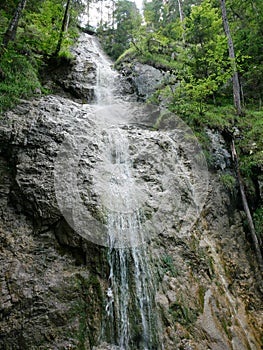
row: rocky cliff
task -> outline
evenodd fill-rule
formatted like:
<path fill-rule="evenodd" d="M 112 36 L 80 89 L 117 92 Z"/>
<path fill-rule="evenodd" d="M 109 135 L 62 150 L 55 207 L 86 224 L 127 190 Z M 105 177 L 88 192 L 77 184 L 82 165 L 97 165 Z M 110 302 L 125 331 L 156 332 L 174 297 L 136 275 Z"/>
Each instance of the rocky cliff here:
<path fill-rule="evenodd" d="M 54 71 L 48 85 L 57 87 L 55 94 L 28 101 L 23 101 L 14 109 L 1 116 L 0 141 L 0 181 L 1 292 L 0 347 L 7 350 L 20 349 L 119 349 L 103 328 L 105 324 L 109 268 L 107 247 L 97 243 L 74 227 L 59 205 L 54 174 L 65 139 L 78 136 L 79 144 L 86 143 L 86 156 L 77 162 L 85 161 L 87 171 L 78 173 L 78 180 L 87 191 L 81 191 L 80 196 L 88 211 L 103 225 L 104 216 L 97 208 L 97 195 L 94 189 L 92 176 L 101 160 L 101 151 L 108 126 L 104 122 L 97 124 L 98 115 L 93 105 L 95 96 L 98 53 L 91 44 L 93 39 L 86 35 L 81 35 L 78 46 L 72 51 L 76 58 L 69 68 Z M 200 187 L 198 193 L 204 204 L 190 225 L 185 217 L 191 220 L 193 213 L 184 216 L 186 211 L 184 203 L 191 203 L 189 187 L 184 187 L 186 179 L 176 180 L 172 176 L 164 181 L 161 174 L 186 169 L 188 164 L 184 160 L 186 144 L 173 148 L 169 140 L 175 129 L 169 117 L 158 124 L 159 132 L 150 127 L 157 122 L 151 111 L 147 119 L 144 112 L 125 123 L 121 122 L 120 127 L 130 140 L 131 162 L 137 183 L 142 184 L 148 183 L 152 197 L 146 190 L 147 204 L 144 208 L 145 223 L 155 228 L 155 234 L 147 241 L 146 246 L 155 282 L 155 311 L 158 315 L 159 340 L 150 349 L 219 350 L 257 350 L 261 348 L 262 320 L 261 278 L 250 241 L 244 225 L 244 214 L 238 203 L 238 193 L 229 193 L 223 185 L 216 170 L 211 168 L 204 198 Z M 221 138 L 213 152 L 214 159 L 230 171 L 230 162 L 224 142 Z M 131 350 L 142 349 L 135 319 L 131 324 Z M 152 81 L 147 89 L 142 87 L 141 76 L 135 82 L 139 92 L 145 97 L 153 88 Z M 169 208 L 173 198 L 180 192 L 182 206 Z M 168 155 L 177 153 L 180 167 L 172 166 Z M 120 91 L 133 91 L 125 82 Z M 185 227 L 184 235 L 178 231 L 178 226 Z M 152 72 L 147 67 L 147 76 Z M 92 235 L 93 226 L 88 229 Z"/>

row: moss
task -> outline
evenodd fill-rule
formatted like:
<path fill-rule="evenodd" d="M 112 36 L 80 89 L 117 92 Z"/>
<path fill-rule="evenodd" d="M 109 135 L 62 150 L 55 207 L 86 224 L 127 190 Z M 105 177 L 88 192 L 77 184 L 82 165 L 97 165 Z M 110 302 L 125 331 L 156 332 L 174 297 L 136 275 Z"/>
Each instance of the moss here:
<path fill-rule="evenodd" d="M 78 350 L 85 350 L 87 341 L 92 348 L 96 343 L 97 339 L 99 335 L 97 329 L 97 325 L 100 325 L 102 316 L 103 300 L 103 295 L 101 287 L 100 282 L 97 276 L 93 275 L 85 276 L 79 274 L 75 280 L 75 284 L 77 291 L 78 297 L 73 306 L 71 310 L 72 318 L 78 318 L 79 324 L 78 330 L 73 334 L 71 334 L 72 338 L 76 339 L 78 346 Z"/>
<path fill-rule="evenodd" d="M 170 315 L 172 316 L 173 322 L 177 322 L 185 326 L 189 326 L 196 322 L 199 313 L 198 310 L 196 310 L 189 308 L 183 301 L 179 301 L 174 303 L 170 306 L 169 311 Z"/>
<path fill-rule="evenodd" d="M 231 331 L 230 331 L 229 327 L 231 327 L 231 322 L 229 325 L 229 323 L 225 317 L 224 316 L 221 320 L 221 323 L 224 330 L 228 338 L 231 339 L 232 337 Z"/>
<path fill-rule="evenodd" d="M 179 272 L 175 267 L 172 256 L 171 256 L 167 254 L 161 258 L 161 275 L 163 275 L 168 273 L 171 275 L 169 276 L 175 277 L 179 275 Z"/>
<path fill-rule="evenodd" d="M 220 179 L 223 185 L 228 191 L 233 192 L 234 192 L 235 189 L 237 185 L 237 182 L 235 177 L 229 174 L 221 174 L 220 177 Z"/>
<path fill-rule="evenodd" d="M 200 285 L 199 286 L 198 291 L 199 301 L 201 308 L 201 312 L 203 312 L 204 308 L 204 299 L 206 291 L 206 288 L 204 286 Z"/>
<path fill-rule="evenodd" d="M 125 61 L 130 61 L 134 59 L 137 55 L 137 51 L 135 47 L 131 47 L 125 51 L 124 52 L 124 53 L 120 55 L 116 61 L 114 66 L 118 69 L 119 68 L 121 63 Z"/>

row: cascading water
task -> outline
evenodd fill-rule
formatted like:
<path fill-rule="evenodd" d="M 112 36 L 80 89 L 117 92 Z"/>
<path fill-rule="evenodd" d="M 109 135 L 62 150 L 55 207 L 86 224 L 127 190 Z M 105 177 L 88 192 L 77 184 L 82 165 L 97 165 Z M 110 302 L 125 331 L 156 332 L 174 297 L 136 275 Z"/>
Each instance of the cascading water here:
<path fill-rule="evenodd" d="M 155 344 L 157 336 L 153 336 L 152 331 L 155 326 L 153 307 L 154 293 L 153 278 L 151 274 L 146 251 L 144 232 L 141 224 L 143 215 L 140 209 L 140 194 L 133 177 L 129 151 L 129 141 L 126 131 L 117 125 L 103 130 L 104 136 L 104 149 L 103 160 L 99 173 L 104 175 L 104 190 L 101 195 L 107 218 L 108 244 L 108 261 L 110 269 L 109 278 L 109 286 L 107 292 L 108 303 L 106 307 L 107 317 L 104 333 L 108 333 L 108 341 L 117 343 L 120 349 L 124 350 L 133 349 L 141 349 L 148 350 L 156 348 Z M 114 93 L 114 84 L 117 73 L 111 69 L 111 62 L 102 54 L 97 42 L 93 41 L 95 49 L 98 53 L 97 70 L 97 83 L 95 91 L 96 101 L 96 106 L 99 107 L 115 103 L 117 99 Z M 136 332 L 132 329 L 136 325 Z"/>
<path fill-rule="evenodd" d="M 111 68 L 112 63 L 109 58 L 105 55 L 99 45 L 98 41 L 93 37 L 91 42 L 93 46 L 94 51 L 97 55 L 96 66 L 97 66 L 96 73 L 96 82 L 95 90 L 96 104 L 99 106 L 105 105 L 109 105 L 113 104 L 116 97 L 114 94 L 114 85 L 115 81 L 118 76 L 117 72 Z"/>
<path fill-rule="evenodd" d="M 207 179 L 206 164 L 190 129 L 178 118 L 172 115 L 173 129 L 159 131 L 139 126 L 143 119 L 151 125 L 160 117 L 160 111 L 156 111 L 155 106 L 148 109 L 121 96 L 118 73 L 111 69 L 112 63 L 103 53 L 96 38 L 83 35 L 80 40 L 89 48 L 89 57 L 97 68 L 97 81 L 93 88 L 95 92 L 95 101 L 93 105 L 84 105 L 71 122 L 72 129 L 62 145 L 56 161 L 55 176 L 56 197 L 61 211 L 69 224 L 80 235 L 96 244 L 107 246 L 108 276 L 105 291 L 105 306 L 100 341 L 108 344 L 97 349 L 146 350 L 163 350 L 161 338 L 162 329 L 159 325 L 156 297 L 155 274 L 151 268 L 160 262 L 151 260 L 152 253 L 157 259 L 154 246 L 161 235 L 165 235 L 173 229 L 176 236 L 181 238 L 188 234 L 203 205 L 206 194 Z M 81 54 L 77 56 L 81 65 Z"/>
<path fill-rule="evenodd" d="M 251 271 L 244 252 L 238 260 L 234 255 L 242 251 L 241 244 L 246 242 L 242 237 L 241 218 L 230 220 L 226 213 L 226 205 L 231 204 L 219 188 L 216 192 L 211 188 L 218 185 L 218 178 L 209 188 L 211 197 L 216 194 L 215 200 L 210 198 L 202 217 L 200 214 L 207 192 L 207 169 L 200 150 L 194 142 L 194 136 L 175 115 L 155 113 L 152 107 L 150 112 L 120 98 L 121 88 L 114 89 L 114 82 L 117 74 L 110 69 L 110 64 L 96 47 L 96 40 L 83 35 L 75 52 L 77 63 L 72 74 L 77 72 L 77 77 L 83 76 L 81 90 L 90 100 L 96 91 L 96 101 L 94 105 L 76 103 L 67 99 L 51 96 L 36 102 L 25 105 L 16 116 L 8 115 L 4 136 L 13 149 L 19 149 L 24 132 L 17 128 L 10 128 L 13 120 L 19 127 L 20 119 L 24 120 L 22 130 L 28 122 L 27 108 L 33 108 L 32 118 L 36 123 L 17 169 L 17 184 L 33 208 L 37 205 L 46 225 L 50 225 L 49 216 L 60 220 L 55 232 L 60 244 L 74 248 L 71 255 L 55 257 L 51 248 L 50 269 L 45 266 L 46 278 L 36 291 L 37 300 L 41 291 L 47 290 L 48 306 L 54 304 L 49 295 L 54 298 L 53 288 L 63 282 L 54 278 L 58 270 L 64 282 L 61 286 L 69 287 L 69 298 L 64 294 L 67 304 L 56 302 L 59 319 L 70 316 L 68 325 L 60 324 L 58 332 L 53 331 L 53 321 L 57 319 L 56 312 L 47 321 L 52 334 L 43 332 L 43 337 L 51 340 L 44 347 L 80 348 L 102 350 L 165 350 L 201 348 L 243 350 L 260 348 L 251 328 L 251 320 L 259 325 L 255 316 L 246 313 L 247 302 L 242 301 L 244 296 L 255 302 L 251 312 L 259 304 L 247 293 L 243 294 L 243 290 L 256 280 L 248 275 Z M 57 204 L 54 203 L 53 188 L 44 186 L 45 179 L 51 177 L 50 171 L 53 167 Z M 158 265 L 156 288 L 150 267 Z M 74 258 L 78 259 L 81 252 L 81 268 L 71 266 Z M 229 276 L 237 274 L 246 276 L 238 281 Z M 41 144 L 40 158 L 34 157 Z M 39 174 L 46 174 L 43 181 L 39 182 Z M 69 312 L 60 314 L 60 305 Z M 32 240 L 23 247 L 34 247 Z M 99 73 L 95 84 L 95 65 Z M 200 219 L 198 224 L 192 229 L 198 215 Z M 155 317 L 159 310 L 160 326 Z M 8 296 L 6 306 L 9 313 L 10 307 Z M 73 80 L 74 86 L 79 89 L 78 81 Z M 19 131 L 13 140 L 13 130 Z M 31 297 L 31 293 L 25 292 L 25 298 Z M 27 151 L 32 157 L 28 163 Z M 57 155 L 53 166 L 53 154 Z M 38 180 L 37 188 L 32 180 Z M 212 259 L 206 256 L 210 250 Z M 69 330 L 65 338 L 60 336 Z M 23 184 L 23 176 L 28 180 Z M 212 208 L 218 199 L 219 204 Z M 55 270 L 51 269 L 54 260 Z M 42 192 L 48 190 L 43 198 Z M 11 337 L 14 332 L 9 328 Z M 77 310 L 82 313 L 75 316 Z M 36 135 L 37 144 L 33 142 Z"/>
<path fill-rule="evenodd" d="M 142 214 L 140 210 L 140 196 L 138 196 L 138 189 L 133 178 L 131 168 L 129 157 L 129 146 L 128 139 L 124 130 L 118 128 L 107 131 L 105 139 L 105 147 L 104 162 L 101 166 L 100 173 L 105 175 L 105 182 L 109 184 L 103 188 L 108 189 L 103 193 L 102 198 L 107 216 L 108 240 L 109 251 L 108 252 L 108 260 L 110 268 L 109 281 L 109 286 L 107 294 L 108 298 L 106 309 L 108 317 L 108 329 L 116 322 L 116 329 L 111 329 L 111 338 L 116 340 L 121 349 L 130 349 L 129 345 L 131 341 L 131 332 L 130 325 L 136 321 L 131 318 L 136 317 L 137 326 L 140 330 L 137 335 L 139 346 L 143 349 L 151 349 L 153 340 L 151 335 L 153 306 L 152 297 L 153 290 L 152 279 L 145 249 L 145 240 L 144 233 L 141 226 Z M 137 296 L 132 299 L 132 292 Z M 138 344 L 134 344 L 134 348 L 138 346 Z"/>

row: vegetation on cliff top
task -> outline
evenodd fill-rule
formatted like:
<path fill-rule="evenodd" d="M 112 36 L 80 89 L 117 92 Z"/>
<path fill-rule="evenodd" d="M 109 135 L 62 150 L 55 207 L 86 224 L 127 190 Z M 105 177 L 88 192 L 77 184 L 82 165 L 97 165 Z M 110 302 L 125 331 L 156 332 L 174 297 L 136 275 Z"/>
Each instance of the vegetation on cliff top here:
<path fill-rule="evenodd" d="M 150 101 L 157 103 L 165 100 L 169 109 L 181 117 L 203 138 L 205 127 L 216 128 L 227 136 L 235 137 L 238 154 L 240 155 L 240 168 L 246 182 L 246 189 L 257 227 L 262 227 L 262 204 L 260 198 L 260 177 L 262 184 L 263 155 L 263 121 L 262 98 L 263 82 L 261 78 L 263 74 L 263 1 L 253 0 L 248 3 L 240 0 L 192 0 L 164 1 L 160 0 L 144 1 L 143 16 L 131 0 L 112 1 L 112 21 L 102 18 L 97 30 L 107 53 L 116 59 L 116 67 L 136 61 L 149 64 L 169 73 Z M 79 17 L 88 1 L 74 0 L 14 0 L 10 1 L 3 0 L 0 5 L 0 40 L 2 44 L 0 52 L 0 112 L 10 108 L 22 98 L 45 92 L 41 84 L 40 74 L 51 59 L 61 56 L 70 57 L 69 48 L 78 34 Z M 233 96 L 231 80 L 235 71 L 238 72 L 242 113 L 237 113 L 233 106 Z M 221 7 L 222 3 L 226 5 L 227 18 L 235 52 L 234 58 L 229 59 L 229 41 L 223 24 Z M 7 32 L 13 22 L 13 32 Z M 19 16 L 14 16 L 20 5 Z"/>
<path fill-rule="evenodd" d="M 69 47 L 70 48 L 78 34 L 77 26 L 79 23 L 78 17 L 83 9 L 83 3 L 79 0 L 43 0 L 31 1 L 19 0 L 7 1 L 3 0 L 0 5 L 0 41 L 1 45 L 0 50 L 0 112 L 10 108 L 22 98 L 27 98 L 33 95 L 41 92 L 45 92 L 41 85 L 40 73 L 44 70 L 50 59 L 63 56 L 70 57 Z M 65 10 L 69 4 L 68 11 Z"/>

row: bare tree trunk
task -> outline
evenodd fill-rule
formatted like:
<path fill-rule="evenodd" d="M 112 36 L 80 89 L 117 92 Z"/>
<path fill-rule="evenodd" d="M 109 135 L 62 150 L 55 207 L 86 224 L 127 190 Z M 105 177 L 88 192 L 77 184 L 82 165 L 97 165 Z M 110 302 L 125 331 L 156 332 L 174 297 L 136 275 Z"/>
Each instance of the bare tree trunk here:
<path fill-rule="evenodd" d="M 68 32 L 68 28 L 70 19 L 70 15 L 69 12 L 66 19 L 65 32 Z"/>
<path fill-rule="evenodd" d="M 260 248 L 260 245 L 256 233 L 253 221 L 248 204 L 245 192 L 245 190 L 241 174 L 240 173 L 239 165 L 238 161 L 238 157 L 236 152 L 234 139 L 232 137 L 231 149 L 232 153 L 232 157 L 235 165 L 238 182 L 239 184 L 242 201 L 242 202 L 247 219 L 254 246 L 255 251 L 257 259 L 261 271 L 263 274 L 263 260 Z"/>
<path fill-rule="evenodd" d="M 102 28 L 103 22 L 103 9 L 102 0 L 100 2 L 100 25 Z"/>
<path fill-rule="evenodd" d="M 66 8 L 65 11 L 62 23 L 62 25 L 58 42 L 56 50 L 54 54 L 56 56 L 57 56 L 61 48 L 62 40 L 63 40 L 63 36 L 65 32 L 67 27 L 68 15 L 70 3 L 71 0 L 67 0 Z"/>
<path fill-rule="evenodd" d="M 112 29 L 114 29 L 115 23 L 115 9 L 116 7 L 115 0 L 113 0 L 112 3 Z"/>
<path fill-rule="evenodd" d="M 179 13 L 180 17 L 180 23 L 181 21 L 183 31 L 182 36 L 183 42 L 185 45 L 185 30 L 184 15 L 182 4 L 182 0 L 178 0 Z"/>
<path fill-rule="evenodd" d="M 234 104 L 238 115 L 242 114 L 240 91 L 239 79 L 238 74 L 236 61 L 233 42 L 232 39 L 228 22 L 226 10 L 225 0 L 220 0 L 221 6 L 222 15 L 224 30 L 228 40 L 228 46 L 229 56 L 231 61 L 232 67 L 232 72 L 233 88 Z"/>
<path fill-rule="evenodd" d="M 90 0 L 88 0 L 87 3 L 87 26 L 89 30 L 90 24 Z"/>
<path fill-rule="evenodd" d="M 18 25 L 19 20 L 26 5 L 27 0 L 21 0 L 18 5 L 12 19 L 11 20 L 8 27 L 7 31 L 5 32 L 2 44 L 2 47 L 0 55 L 1 56 L 4 50 L 5 49 L 6 49 L 10 41 L 14 41 L 16 36 L 16 33 Z"/>

